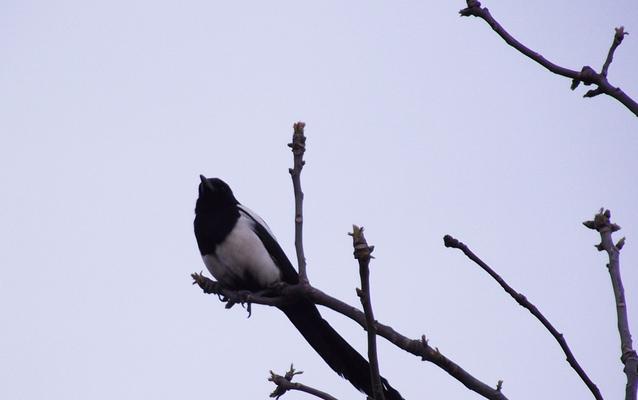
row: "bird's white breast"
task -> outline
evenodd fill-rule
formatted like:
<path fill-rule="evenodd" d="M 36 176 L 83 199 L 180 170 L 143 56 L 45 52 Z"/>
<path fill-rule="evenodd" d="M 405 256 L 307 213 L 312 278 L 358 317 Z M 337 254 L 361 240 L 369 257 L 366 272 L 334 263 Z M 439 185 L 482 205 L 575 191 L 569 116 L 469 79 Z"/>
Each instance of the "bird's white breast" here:
<path fill-rule="evenodd" d="M 251 279 L 257 282 L 260 286 L 267 287 L 279 281 L 281 274 L 270 255 L 253 229 L 254 222 L 242 214 L 225 240 L 216 246 L 215 254 L 210 254 L 202 256 L 204 262 L 211 274 L 223 284 L 232 285 L 233 281 L 241 281 L 245 279 Z"/>

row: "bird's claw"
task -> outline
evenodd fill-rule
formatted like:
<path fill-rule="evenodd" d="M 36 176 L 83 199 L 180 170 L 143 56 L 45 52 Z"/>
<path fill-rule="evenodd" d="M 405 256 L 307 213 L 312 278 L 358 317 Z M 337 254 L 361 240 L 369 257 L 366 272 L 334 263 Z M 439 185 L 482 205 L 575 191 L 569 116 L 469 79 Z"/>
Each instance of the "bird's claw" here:
<path fill-rule="evenodd" d="M 193 285 L 197 284 L 206 294 L 217 293 L 219 289 L 219 284 L 216 282 L 203 275 L 203 271 L 200 271 L 200 273 L 192 273 L 191 276 L 193 280 Z"/>
<path fill-rule="evenodd" d="M 248 318 L 251 316 L 252 312 L 250 297 L 252 294 L 252 292 L 243 290 L 245 291 L 240 291 L 236 292 L 236 296 L 233 298 L 226 298 L 227 303 L 225 307 L 227 309 L 232 308 L 235 304 L 239 304 L 248 311 Z"/>

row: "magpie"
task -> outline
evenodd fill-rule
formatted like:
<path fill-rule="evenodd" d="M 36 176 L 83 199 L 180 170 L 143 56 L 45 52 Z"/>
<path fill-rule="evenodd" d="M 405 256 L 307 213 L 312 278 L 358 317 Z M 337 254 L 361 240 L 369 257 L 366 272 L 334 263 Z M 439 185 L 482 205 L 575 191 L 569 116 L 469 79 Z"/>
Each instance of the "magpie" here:
<path fill-rule="evenodd" d="M 194 230 L 199 250 L 207 268 L 213 276 L 222 286 L 235 290 L 259 291 L 268 289 L 280 283 L 293 284 L 299 283 L 298 274 L 276 240 L 268 225 L 256 214 L 238 202 L 229 186 L 219 178 L 207 178 L 200 174 L 199 193 L 195 210 Z M 323 319 L 314 303 L 306 299 L 299 299 L 292 303 L 278 306 L 310 345 L 333 370 L 346 379 L 356 388 L 369 396 L 373 396 L 369 365 L 365 358 L 352 347 Z M 399 392 L 392 388 L 385 378 L 381 378 L 386 400 L 403 400 Z"/>

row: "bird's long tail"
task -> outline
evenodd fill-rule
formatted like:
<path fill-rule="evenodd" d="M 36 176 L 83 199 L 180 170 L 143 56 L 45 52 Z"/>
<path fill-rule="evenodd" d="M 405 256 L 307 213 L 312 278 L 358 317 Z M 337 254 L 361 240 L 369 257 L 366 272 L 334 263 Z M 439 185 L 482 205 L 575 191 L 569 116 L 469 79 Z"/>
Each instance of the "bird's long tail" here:
<path fill-rule="evenodd" d="M 310 301 L 304 300 L 279 307 L 313 348 L 333 370 L 350 382 L 354 387 L 372 397 L 372 388 L 369 363 L 334 330 L 321 316 L 316 306 Z M 390 386 L 386 379 L 381 377 L 384 388 L 385 400 L 403 400 L 399 392 Z"/>

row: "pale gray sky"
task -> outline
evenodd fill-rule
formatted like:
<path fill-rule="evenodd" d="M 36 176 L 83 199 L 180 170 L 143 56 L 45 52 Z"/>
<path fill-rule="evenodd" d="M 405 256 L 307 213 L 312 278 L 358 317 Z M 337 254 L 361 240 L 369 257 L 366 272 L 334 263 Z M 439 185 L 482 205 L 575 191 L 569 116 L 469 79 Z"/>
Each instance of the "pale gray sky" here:
<path fill-rule="evenodd" d="M 358 276 L 347 231 L 353 222 L 365 226 L 369 242 L 377 246 L 371 274 L 376 318 L 413 338 L 426 334 L 432 344 L 486 383 L 502 380 L 509 399 L 590 398 L 590 394 L 564 360 L 562 352 L 540 325 L 459 252 L 443 248 L 442 235 L 449 233 L 462 240 L 537 305 L 567 338 L 574 352 L 608 400 L 622 397 L 624 386 L 613 298 L 603 255 L 594 251 L 597 235 L 580 224 L 602 206 L 609 207 L 628 241 L 621 258 L 632 327 L 638 336 L 638 184 L 638 120 L 611 98 L 582 99 L 583 87 L 571 93 L 568 80 L 551 75 L 505 45 L 483 21 L 458 17 L 464 1 L 181 2 L 145 1 L 3 1 L 0 10 L 0 180 L 3 189 L 0 198 L 0 399 L 85 399 L 266 398 L 273 386 L 266 379 L 270 368 L 283 373 L 291 362 L 306 372 L 299 379 L 343 399 L 364 398 L 330 370 L 277 310 L 256 306 L 250 320 L 241 309 L 225 310 L 221 303 L 191 285 L 190 273 L 204 269 L 191 230 L 199 173 L 226 179 L 240 200 L 266 219 L 293 260 L 293 191 L 287 171 L 292 159 L 287 147 L 295 120 L 307 122 L 308 149 L 303 179 L 306 196 L 306 251 L 312 283 L 355 306 Z M 510 32 L 551 60 L 577 70 L 585 63 L 599 69 L 611 42 L 614 27 L 624 25 L 630 34 L 617 52 L 609 79 L 638 99 L 638 5 L 633 1 L 555 1 L 519 2 L 488 0 L 483 2 Z M 406 398 L 479 398 L 440 370 L 398 350 L 380 338 L 381 371 Z M 358 349 L 365 353 L 365 334 L 351 322 L 325 309 L 322 314 Z M 291 392 L 289 399 L 308 397 Z"/>

